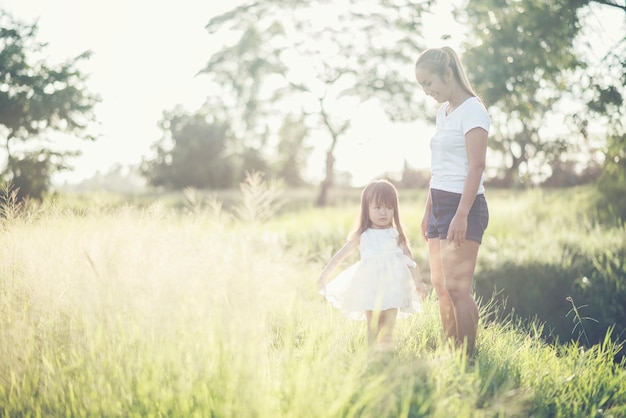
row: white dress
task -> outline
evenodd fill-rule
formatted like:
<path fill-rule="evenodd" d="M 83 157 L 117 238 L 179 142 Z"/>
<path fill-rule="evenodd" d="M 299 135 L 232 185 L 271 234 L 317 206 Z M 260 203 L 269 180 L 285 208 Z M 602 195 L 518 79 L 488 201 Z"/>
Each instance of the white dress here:
<path fill-rule="evenodd" d="M 399 235 L 395 228 L 381 229 L 370 229 L 363 232 L 360 239 L 360 260 L 337 275 L 321 292 L 329 302 L 353 319 L 365 319 L 365 310 L 380 311 L 395 308 L 399 309 L 398 316 L 405 316 L 412 313 L 419 312 L 420 306 L 418 296 L 409 267 L 416 267 L 415 262 L 405 255 L 397 240 Z"/>

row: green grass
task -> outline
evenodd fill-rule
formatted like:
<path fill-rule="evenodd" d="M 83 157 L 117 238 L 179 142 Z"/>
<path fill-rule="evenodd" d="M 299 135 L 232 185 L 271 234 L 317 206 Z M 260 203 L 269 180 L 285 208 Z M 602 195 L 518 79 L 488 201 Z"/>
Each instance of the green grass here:
<path fill-rule="evenodd" d="M 498 314 L 500 307 L 488 301 L 481 303 L 481 325 L 475 357 L 468 358 L 442 341 L 436 299 L 427 299 L 423 313 L 397 322 L 394 353 L 368 353 L 364 322 L 352 322 L 327 304 L 315 290 L 315 281 L 328 256 L 341 244 L 352 224 L 355 208 L 346 203 L 325 209 L 301 208 L 264 221 L 249 214 L 244 223 L 219 208 L 219 204 L 197 202 L 187 211 L 175 211 L 159 203 L 141 207 L 99 204 L 76 211 L 55 205 L 1 221 L 0 239 L 0 417 L 44 416 L 217 417 L 618 417 L 626 416 L 626 370 L 613 360 L 619 348 L 610 338 L 589 349 L 574 344 L 550 345 L 541 340 L 542 327 Z M 538 218 L 532 209 L 537 201 L 551 198 L 537 191 L 513 199 L 504 193 L 492 197 L 492 207 Z M 420 193 L 403 203 L 403 216 L 423 271 L 426 267 L 424 248 L 417 239 L 422 205 Z M 494 239 L 505 241 L 526 226 L 522 222 L 508 223 L 497 215 L 492 223 Z M 543 251 L 535 250 L 525 237 L 517 261 L 550 256 L 551 239 L 537 237 Z M 501 261 L 486 252 L 480 268 L 497 266 Z M 569 239 L 573 222 L 567 230 L 552 231 L 561 241 Z M 542 223 L 538 227 L 547 233 L 550 227 Z"/>

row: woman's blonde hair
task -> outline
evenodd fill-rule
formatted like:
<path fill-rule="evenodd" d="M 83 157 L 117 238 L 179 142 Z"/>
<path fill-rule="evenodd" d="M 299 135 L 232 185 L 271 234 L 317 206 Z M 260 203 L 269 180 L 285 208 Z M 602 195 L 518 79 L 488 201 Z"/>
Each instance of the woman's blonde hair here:
<path fill-rule="evenodd" d="M 446 73 L 448 68 L 451 68 L 453 74 L 458 83 L 472 96 L 479 97 L 473 89 L 467 77 L 464 69 L 456 52 L 451 48 L 446 46 L 441 48 L 433 48 L 427 49 L 420 54 L 414 67 L 416 71 L 420 66 L 429 70 L 443 78 Z"/>
<path fill-rule="evenodd" d="M 389 181 L 382 179 L 371 181 L 364 189 L 361 194 L 361 205 L 359 218 L 356 226 L 349 236 L 349 240 L 359 237 L 366 230 L 371 227 L 371 222 L 369 216 L 369 207 L 372 202 L 383 206 L 390 206 L 394 208 L 393 221 L 393 225 L 399 233 L 398 244 L 408 244 L 407 239 L 400 221 L 399 208 L 399 202 L 397 190 Z"/>

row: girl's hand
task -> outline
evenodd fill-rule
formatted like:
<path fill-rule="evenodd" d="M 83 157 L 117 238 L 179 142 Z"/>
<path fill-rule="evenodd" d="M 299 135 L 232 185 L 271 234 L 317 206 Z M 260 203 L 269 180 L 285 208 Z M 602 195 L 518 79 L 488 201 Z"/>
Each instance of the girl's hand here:
<path fill-rule="evenodd" d="M 421 276 L 417 267 L 411 269 L 411 273 L 413 278 L 413 281 L 415 288 L 419 295 L 421 300 L 424 301 L 428 294 L 428 291 L 422 280 Z"/>
<path fill-rule="evenodd" d="M 425 300 L 428 294 L 428 290 L 424 284 L 421 280 L 416 280 L 415 282 L 414 280 L 415 288 L 422 302 Z"/>
<path fill-rule="evenodd" d="M 327 283 L 327 278 L 324 276 L 320 276 L 317 281 L 317 286 L 319 291 L 320 290 L 324 289 Z"/>
<path fill-rule="evenodd" d="M 467 228 L 467 216 L 459 216 L 458 214 L 453 217 L 450 224 L 448 230 L 447 239 L 449 244 L 453 244 L 457 248 L 461 247 L 464 243 L 466 238 Z"/>

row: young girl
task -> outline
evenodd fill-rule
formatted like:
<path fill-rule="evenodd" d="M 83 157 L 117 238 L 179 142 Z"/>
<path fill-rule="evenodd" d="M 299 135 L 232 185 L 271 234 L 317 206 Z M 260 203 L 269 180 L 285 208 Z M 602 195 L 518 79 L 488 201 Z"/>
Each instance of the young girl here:
<path fill-rule="evenodd" d="M 417 312 L 419 308 L 418 292 L 423 299 L 426 294 L 426 289 L 421 279 L 410 249 L 399 218 L 397 191 L 391 183 L 385 180 L 376 180 L 367 185 L 362 192 L 360 216 L 356 228 L 349 236 L 346 244 L 333 256 L 320 275 L 318 285 L 326 299 L 353 319 L 367 318 L 368 344 L 371 347 L 378 345 L 384 348 L 390 345 L 396 318 L 400 312 L 404 315 Z M 360 260 L 342 272 L 327 285 L 328 277 L 336 267 L 358 247 L 360 251 Z"/>

